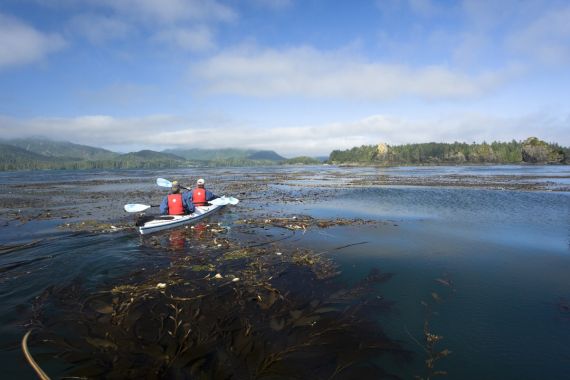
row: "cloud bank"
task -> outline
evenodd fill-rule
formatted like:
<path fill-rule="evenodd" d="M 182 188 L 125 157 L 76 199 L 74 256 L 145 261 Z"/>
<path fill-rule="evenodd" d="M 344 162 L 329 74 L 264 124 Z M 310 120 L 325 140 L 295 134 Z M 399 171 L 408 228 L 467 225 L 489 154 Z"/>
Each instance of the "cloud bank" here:
<path fill-rule="evenodd" d="M 553 118 L 547 114 L 536 113 L 509 118 L 478 114 L 458 114 L 438 119 L 416 120 L 386 115 L 373 115 L 365 118 L 344 123 L 335 123 L 281 127 L 269 129 L 249 127 L 215 128 L 206 120 L 199 121 L 168 115 L 154 115 L 138 118 L 117 118 L 101 115 L 72 118 L 38 118 L 24 120 L 6 117 L 0 117 L 0 134 L 5 138 L 32 136 L 49 136 L 53 139 L 60 139 L 88 145 L 105 147 L 111 149 L 128 149 L 198 148 L 217 148 L 236 147 L 258 149 L 270 149 L 290 157 L 300 155 L 327 155 L 334 149 L 348 149 L 355 146 L 375 144 L 382 142 L 394 145 L 407 143 L 436 142 L 481 142 L 520 140 L 533 136 L 567 146 L 570 142 L 567 132 L 570 122 L 570 114 L 562 118 Z"/>
<path fill-rule="evenodd" d="M 500 72 L 487 72 L 471 75 L 450 68 L 445 65 L 435 65 L 418 67 L 402 64 L 393 64 L 370 61 L 355 57 L 353 52 L 338 51 L 330 52 L 321 51 L 311 47 L 302 47 L 279 50 L 273 49 L 260 49 L 247 47 L 221 52 L 190 67 L 190 73 L 208 93 L 260 97 L 294 96 L 318 98 L 339 98 L 377 100 L 384 100 L 408 96 L 426 99 L 450 99 L 475 97 L 492 90 L 512 74 L 511 69 Z"/>

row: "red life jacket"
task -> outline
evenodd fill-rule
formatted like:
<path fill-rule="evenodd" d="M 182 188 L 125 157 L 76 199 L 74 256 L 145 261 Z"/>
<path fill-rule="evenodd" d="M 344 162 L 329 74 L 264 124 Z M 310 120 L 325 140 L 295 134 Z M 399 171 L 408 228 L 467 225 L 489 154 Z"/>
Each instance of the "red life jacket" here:
<path fill-rule="evenodd" d="M 168 206 L 169 214 L 172 215 L 181 215 L 185 214 L 183 205 L 182 200 L 182 194 L 169 194 L 168 197 Z"/>
<path fill-rule="evenodd" d="M 206 190 L 203 188 L 195 188 L 192 194 L 192 201 L 195 206 L 203 206 L 207 205 L 206 196 Z"/>

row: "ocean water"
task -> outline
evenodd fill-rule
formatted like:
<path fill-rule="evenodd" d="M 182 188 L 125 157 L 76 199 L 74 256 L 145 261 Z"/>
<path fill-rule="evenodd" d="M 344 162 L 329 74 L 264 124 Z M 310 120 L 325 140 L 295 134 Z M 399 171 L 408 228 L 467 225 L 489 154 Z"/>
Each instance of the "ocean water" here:
<path fill-rule="evenodd" d="M 200 173 L 216 185 L 240 184 L 242 194 L 230 194 L 242 199 L 240 204 L 211 217 L 210 224 L 224 226 L 230 235 L 251 245 L 271 239 L 282 241 L 268 245 L 266 249 L 305 249 L 334 261 L 340 273 L 334 281 L 351 287 L 375 268 L 392 276 L 374 288 L 376 298 L 391 302 L 390 311 L 368 316 L 412 355 L 409 360 L 392 360 L 389 356 L 377 359 L 394 374 L 404 379 L 427 375 L 426 358 L 445 349 L 448 354 L 435 361 L 435 369 L 446 372 L 449 379 L 567 379 L 570 362 L 570 191 L 488 189 L 484 184 L 494 177 L 515 183 L 546 182 L 555 187 L 568 185 L 569 167 L 522 166 L 365 168 L 285 167 L 156 171 L 138 171 L 0 173 L 0 189 L 6 206 L 17 187 L 51 185 L 58 189 L 79 189 L 73 192 L 125 193 L 124 203 L 134 202 L 128 191 L 137 188 L 139 198 L 156 187 L 153 182 L 156 177 L 179 178 Z M 193 256 L 206 242 L 189 239 L 175 251 L 167 245 L 151 245 L 131 228 L 115 232 L 74 232 L 58 227 L 67 220 L 52 219 L 23 222 L 11 219 L 5 205 L 1 230 L 0 279 L 0 359 L 6 378 L 34 378 L 18 347 L 23 334 L 32 326 L 39 332 L 49 327 L 36 324 L 38 299 L 61 296 L 79 283 L 83 300 L 126 280 L 144 281 L 145 276 L 173 265 L 173 257 Z M 345 220 L 353 223 L 291 231 L 273 226 L 238 235 L 241 219 L 305 216 L 321 220 Z M 73 366 L 42 351 L 42 341 L 31 342 L 44 371 L 63 377 Z M 357 184 L 360 179 L 380 176 L 412 178 L 409 184 Z M 423 185 L 425 179 L 455 179 L 468 178 L 469 186 Z M 69 312 L 52 308 L 46 311 L 52 320 L 69 317 Z M 441 337 L 433 347 L 426 346 L 425 332 Z M 249 192 L 244 177 L 267 187 Z M 172 231 L 157 235 L 156 241 L 174 241 Z M 130 218 L 112 215 L 128 225 Z M 16 249 L 9 248 L 15 243 L 25 245 Z M 98 218 L 96 209 L 90 217 Z"/>

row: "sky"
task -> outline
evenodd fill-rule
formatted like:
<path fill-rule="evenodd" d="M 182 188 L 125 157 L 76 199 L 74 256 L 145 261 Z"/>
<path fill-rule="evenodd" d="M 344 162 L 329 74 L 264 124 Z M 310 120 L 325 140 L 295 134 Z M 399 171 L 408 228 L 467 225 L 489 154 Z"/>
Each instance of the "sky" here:
<path fill-rule="evenodd" d="M 570 147 L 570 3 L 566 0 L 460 0 L 111 0 L 0 0 L 0 138 L 46 137 L 123 152 L 143 149 L 192 148 L 226 148 L 271 149 L 284 156 L 326 156 L 333 150 L 382 143 L 392 145 L 427 142 L 481 142 L 523 140 L 531 136 Z"/>

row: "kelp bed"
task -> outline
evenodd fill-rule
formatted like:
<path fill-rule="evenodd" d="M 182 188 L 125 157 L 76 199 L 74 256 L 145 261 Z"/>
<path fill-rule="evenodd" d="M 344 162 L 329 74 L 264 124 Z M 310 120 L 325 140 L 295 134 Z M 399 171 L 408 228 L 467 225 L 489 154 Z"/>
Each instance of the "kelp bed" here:
<path fill-rule="evenodd" d="M 64 369 L 60 375 L 69 378 L 140 378 L 275 379 L 306 378 L 324 379 L 347 378 L 399 378 L 389 370 L 396 363 L 411 360 L 411 352 L 385 334 L 377 322 L 378 313 L 389 312 L 392 303 L 378 295 L 378 285 L 389 280 L 391 275 L 375 269 L 355 284 L 347 285 L 339 281 L 337 265 L 325 255 L 275 242 L 246 246 L 235 235 L 250 233 L 266 220 L 244 224 L 233 235 L 218 225 L 202 225 L 144 239 L 142 249 L 166 253 L 171 260 L 170 266 L 151 273 L 134 273 L 118 283 L 92 291 L 85 290 L 80 282 L 61 288 L 52 287 L 34 301 L 33 334 L 30 343 L 38 363 L 56 358 Z M 293 226 L 319 226 L 318 221 L 303 217 L 283 225 L 284 220 L 274 221 L 278 229 L 297 230 Z"/>

